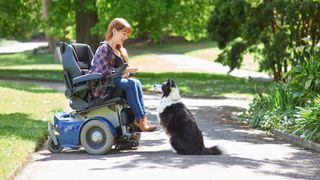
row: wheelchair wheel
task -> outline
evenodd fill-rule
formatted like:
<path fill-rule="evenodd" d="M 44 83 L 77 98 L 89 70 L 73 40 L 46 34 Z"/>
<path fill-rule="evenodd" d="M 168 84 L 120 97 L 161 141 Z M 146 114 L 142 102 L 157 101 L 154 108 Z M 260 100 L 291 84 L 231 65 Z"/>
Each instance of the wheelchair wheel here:
<path fill-rule="evenodd" d="M 108 126 L 104 123 L 100 121 L 96 120 L 92 120 L 85 124 L 81 132 L 80 138 L 81 142 L 82 145 L 87 152 L 91 154 L 99 155 L 104 154 L 110 151 L 114 143 L 114 137 L 111 132 Z"/>
<path fill-rule="evenodd" d="M 55 145 L 52 139 L 50 138 L 49 137 L 47 144 L 47 149 L 52 153 L 58 153 L 62 151 L 63 149 L 63 148 L 59 142 L 58 140 L 58 145 Z"/>

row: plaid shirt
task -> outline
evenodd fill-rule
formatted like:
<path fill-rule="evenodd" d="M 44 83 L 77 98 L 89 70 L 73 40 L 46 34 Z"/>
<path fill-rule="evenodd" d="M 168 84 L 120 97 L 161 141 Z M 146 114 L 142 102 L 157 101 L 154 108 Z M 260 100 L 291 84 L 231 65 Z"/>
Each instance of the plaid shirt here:
<path fill-rule="evenodd" d="M 102 73 L 102 74 L 105 78 L 109 78 L 113 72 L 117 72 L 121 69 L 116 65 L 119 64 L 119 61 L 123 62 L 123 61 L 119 56 L 115 55 L 115 54 L 111 46 L 104 41 L 100 43 L 100 45 L 96 51 L 94 56 L 92 60 L 91 67 L 89 73 L 93 73 L 95 72 Z M 100 86 L 100 89 L 99 86 L 96 86 L 91 88 L 92 92 L 95 97 L 103 97 L 104 93 Z"/>

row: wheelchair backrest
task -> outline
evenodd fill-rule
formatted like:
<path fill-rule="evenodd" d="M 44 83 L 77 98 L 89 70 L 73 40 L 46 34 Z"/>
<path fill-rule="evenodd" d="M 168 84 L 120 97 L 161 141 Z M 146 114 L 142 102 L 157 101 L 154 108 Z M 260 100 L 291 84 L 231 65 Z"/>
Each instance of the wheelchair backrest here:
<path fill-rule="evenodd" d="M 87 69 L 89 70 L 91 66 L 91 62 L 93 57 L 93 53 L 89 45 L 85 44 L 77 43 L 73 43 L 71 44 L 74 49 L 76 58 L 79 65 L 81 69 Z"/>
<path fill-rule="evenodd" d="M 91 66 L 91 62 L 93 55 L 92 51 L 89 45 L 85 44 L 77 43 L 73 43 L 69 44 L 64 42 L 60 42 L 59 44 L 62 57 L 62 60 L 63 68 L 66 74 L 65 75 L 66 84 L 68 88 L 72 88 L 72 79 L 76 77 L 80 76 L 87 72 L 90 68 Z"/>
<path fill-rule="evenodd" d="M 68 44 L 64 42 L 60 42 L 59 44 L 62 58 L 63 69 L 65 73 L 65 77 L 67 88 L 71 88 L 72 86 L 72 81 L 74 78 L 82 75 L 82 71 L 80 67 L 77 62 L 77 58 L 76 56 L 73 48 L 72 45 Z"/>

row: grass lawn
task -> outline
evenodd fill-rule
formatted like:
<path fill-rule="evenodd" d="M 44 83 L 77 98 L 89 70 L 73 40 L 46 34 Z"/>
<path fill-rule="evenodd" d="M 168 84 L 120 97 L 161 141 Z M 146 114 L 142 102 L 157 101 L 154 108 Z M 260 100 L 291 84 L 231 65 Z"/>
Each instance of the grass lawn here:
<path fill-rule="evenodd" d="M 153 91 L 153 84 L 160 84 L 170 78 L 175 80 L 179 88 L 181 95 L 188 96 L 200 96 L 209 97 L 229 95 L 251 95 L 258 92 L 266 93 L 268 86 L 273 82 L 258 81 L 254 81 L 246 79 L 223 75 L 203 73 L 137 73 L 136 77 L 141 81 L 143 85 L 143 89 L 149 91 Z"/>
<path fill-rule="evenodd" d="M 52 121 L 54 113 L 59 111 L 63 111 L 66 103 L 66 100 L 63 94 L 57 92 L 52 90 L 43 88 L 36 85 L 17 82 L 6 81 L 0 80 L 0 92 L 2 95 L 0 99 L 0 175 L 0 179 L 5 179 L 14 168 L 16 168 L 24 162 L 28 158 L 29 154 L 33 152 L 38 145 L 43 143 L 46 138 L 47 130 L 47 121 Z"/>

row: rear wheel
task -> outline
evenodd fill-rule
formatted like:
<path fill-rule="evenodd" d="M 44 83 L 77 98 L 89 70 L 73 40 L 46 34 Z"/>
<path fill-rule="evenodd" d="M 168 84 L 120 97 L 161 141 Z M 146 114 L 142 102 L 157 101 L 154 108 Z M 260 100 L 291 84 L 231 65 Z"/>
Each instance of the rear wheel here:
<path fill-rule="evenodd" d="M 111 132 L 108 126 L 104 123 L 98 120 L 92 120 L 85 124 L 81 132 L 80 139 L 81 139 L 81 143 L 84 148 L 88 153 L 97 155 L 104 154 L 110 151 L 114 143 L 114 137 Z"/>

